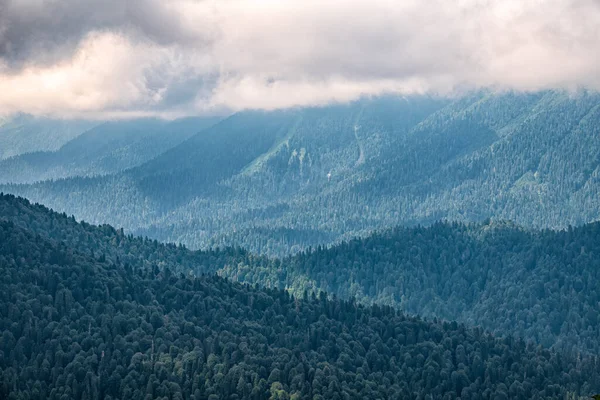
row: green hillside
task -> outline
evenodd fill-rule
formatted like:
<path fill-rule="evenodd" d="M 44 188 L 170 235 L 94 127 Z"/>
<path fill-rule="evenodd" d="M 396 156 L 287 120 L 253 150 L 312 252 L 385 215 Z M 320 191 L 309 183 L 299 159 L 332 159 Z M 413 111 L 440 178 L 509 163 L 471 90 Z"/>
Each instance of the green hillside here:
<path fill-rule="evenodd" d="M 320 295 L 310 295 L 294 298 L 284 291 L 253 288 L 212 276 L 194 277 L 171 268 L 171 259 L 190 256 L 184 249 L 126 236 L 119 240 L 120 233 L 111 228 L 77 224 L 67 217 L 10 196 L 0 196 L 3 209 L 0 225 L 0 332 L 0 396 L 9 399 L 221 399 L 362 399 L 367 398 L 460 399 L 565 399 L 598 391 L 597 358 L 575 357 L 549 351 L 510 337 L 501 339 L 460 324 L 413 319 L 387 306 L 369 307 Z M 52 225 L 72 227 L 54 239 Z M 121 254 L 140 263 L 133 265 L 120 258 Z"/>
<path fill-rule="evenodd" d="M 73 179 L 29 185 L 4 185 L 2 191 L 19 194 L 90 222 L 108 222 L 132 232 L 167 241 L 184 243 L 192 248 L 238 245 L 263 254 L 283 255 L 321 244 L 328 244 L 398 225 L 426 224 L 443 219 L 463 221 L 510 220 L 527 227 L 558 228 L 595 221 L 600 217 L 600 94 L 592 92 L 569 93 L 553 91 L 527 94 L 481 92 L 450 101 L 423 97 L 364 99 L 353 104 L 283 111 L 238 113 L 141 166 L 117 175 L 94 179 Z"/>

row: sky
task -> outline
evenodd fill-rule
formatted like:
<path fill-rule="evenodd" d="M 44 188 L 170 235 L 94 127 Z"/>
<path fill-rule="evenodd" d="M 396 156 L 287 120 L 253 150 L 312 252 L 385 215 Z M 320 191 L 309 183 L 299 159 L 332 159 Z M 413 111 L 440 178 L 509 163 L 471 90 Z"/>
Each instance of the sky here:
<path fill-rule="evenodd" d="M 39 115 L 94 118 L 146 116 L 172 117 L 220 113 L 248 109 L 273 109 L 351 101 L 363 96 L 386 94 L 427 94 L 449 96 L 476 89 L 531 91 L 547 89 L 600 90 L 600 0 L 188 0 L 0 0 L 0 113 L 24 112 Z"/>

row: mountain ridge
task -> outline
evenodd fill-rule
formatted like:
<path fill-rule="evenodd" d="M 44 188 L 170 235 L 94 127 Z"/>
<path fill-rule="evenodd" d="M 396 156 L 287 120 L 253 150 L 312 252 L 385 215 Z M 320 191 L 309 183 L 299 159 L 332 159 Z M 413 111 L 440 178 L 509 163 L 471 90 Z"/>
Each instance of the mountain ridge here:
<path fill-rule="evenodd" d="M 479 326 L 502 335 L 512 334 L 567 353 L 596 354 L 600 348 L 600 315 L 597 310 L 600 295 L 594 283 L 600 279 L 600 222 L 558 231 L 523 228 L 510 222 L 496 221 L 470 224 L 439 222 L 430 226 L 398 227 L 329 247 L 318 246 L 311 250 L 283 258 L 273 258 L 257 255 L 237 247 L 198 251 L 137 237 L 106 225 L 98 226 L 76 222 L 74 218 L 52 212 L 45 207 L 11 195 L 1 195 L 0 200 L 0 220 L 11 221 L 24 229 L 73 247 L 93 243 L 106 260 L 115 263 L 119 260 L 137 268 L 154 268 L 152 263 L 128 256 L 128 251 L 143 246 L 148 259 L 163 259 L 162 263 L 155 265 L 186 274 L 215 274 L 242 283 L 286 290 L 298 297 L 323 291 L 342 299 L 353 299 L 361 303 L 393 306 L 410 314 L 446 320 L 457 320 L 472 326 Z"/>
<path fill-rule="evenodd" d="M 59 149 L 62 145 L 75 138 L 84 132 L 100 124 L 102 122 L 79 120 L 66 120 L 43 117 L 35 117 L 31 115 L 23 114 L 18 114 L 6 118 L 0 121 L 0 160 L 20 155 L 38 151 L 54 151 Z"/>
<path fill-rule="evenodd" d="M 218 122 L 220 117 L 203 117 L 201 118 L 188 118 L 169 121 L 154 119 L 141 119 L 104 122 L 79 135 L 52 152 L 33 152 L 13 157 L 0 161 L 0 183 L 34 183 L 46 180 L 53 180 L 77 176 L 81 177 L 111 175 L 144 163 L 177 145 L 196 133 Z"/>
<path fill-rule="evenodd" d="M 107 222 L 160 240 L 182 242 L 194 249 L 238 244 L 255 252 L 281 256 L 323 243 L 333 243 L 399 224 L 431 223 L 437 220 L 480 221 L 491 218 L 512 220 L 523 226 L 560 228 L 600 219 L 600 127 L 600 94 L 593 92 L 570 93 L 550 91 L 529 94 L 480 92 L 452 100 L 423 97 L 366 99 L 347 105 L 269 112 L 246 112 L 235 115 L 140 166 L 120 174 L 94 180 L 73 179 L 27 186 L 4 185 L 1 190 L 19 194 L 93 222 Z M 258 221 L 249 210 L 255 210 L 263 216 Z"/>
<path fill-rule="evenodd" d="M 454 322 L 428 321 L 409 317 L 389 306 L 366 306 L 322 294 L 293 297 L 285 291 L 252 287 L 213 276 L 194 276 L 170 264 L 185 249 L 127 235 L 109 226 L 91 226 L 13 196 L 0 195 L 0 249 L 0 302 L 6 313 L 0 315 L 0 395 L 9 398 L 140 399 L 155 397 L 201 399 L 234 398 L 264 400 L 269 399 L 450 398 L 488 398 L 573 399 L 598 391 L 597 357 L 576 357 L 539 348 L 509 336 L 501 339 Z M 213 253 L 195 252 L 206 255 L 209 267 L 216 260 Z M 123 248 L 128 241 L 136 245 Z"/>

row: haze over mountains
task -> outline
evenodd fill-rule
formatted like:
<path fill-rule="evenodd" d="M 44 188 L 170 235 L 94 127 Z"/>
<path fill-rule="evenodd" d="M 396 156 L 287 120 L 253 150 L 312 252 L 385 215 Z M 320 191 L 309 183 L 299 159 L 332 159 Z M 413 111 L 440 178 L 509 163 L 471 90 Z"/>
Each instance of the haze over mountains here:
<path fill-rule="evenodd" d="M 400 224 L 430 223 L 438 220 L 481 221 L 488 218 L 512 221 L 522 226 L 559 228 L 594 221 L 600 217 L 599 182 L 600 148 L 597 138 L 600 133 L 600 96 L 595 92 L 547 91 L 527 94 L 482 92 L 454 99 L 423 97 L 385 97 L 361 100 L 352 104 L 268 112 L 252 111 L 238 113 L 197 134 L 139 166 L 120 173 L 91 179 L 79 177 L 30 185 L 3 185 L 2 191 L 19 194 L 92 223 L 109 223 L 159 240 L 181 242 L 193 248 L 236 245 L 264 254 L 286 254 L 319 244 L 326 244 Z"/>
<path fill-rule="evenodd" d="M 23 154 L 0 161 L 0 183 L 30 183 L 44 180 L 65 178 L 75 176 L 101 176 L 122 171 L 144 163 L 172 147 L 176 146 L 200 130 L 219 121 L 218 117 L 199 117 L 168 121 L 157 119 L 142 119 L 106 122 L 97 122 L 97 126 L 80 134 L 57 149 L 48 149 L 51 151 L 29 151 Z"/>
<path fill-rule="evenodd" d="M 147 118 L 103 123 L 75 135 L 60 146 L 0 160 L 1 192 L 16 193 L 42 205 L 9 195 L 0 195 L 0 261 L 4 314 L 0 316 L 0 395 L 16 398 L 98 398 L 269 399 L 388 398 L 441 399 L 579 399 L 599 391 L 600 247 L 600 142 L 600 94 L 592 91 L 516 93 L 482 91 L 455 98 L 421 96 L 365 98 L 354 103 L 273 111 L 243 111 L 224 118 L 197 117 L 169 121 Z"/>
<path fill-rule="evenodd" d="M 36 117 L 24 114 L 16 114 L 12 116 L 0 118 L 0 160 L 26 153 L 41 151 L 55 151 L 68 142 L 88 130 L 99 124 L 97 121 L 72 120 L 68 119 L 56 119 L 40 117 Z"/>

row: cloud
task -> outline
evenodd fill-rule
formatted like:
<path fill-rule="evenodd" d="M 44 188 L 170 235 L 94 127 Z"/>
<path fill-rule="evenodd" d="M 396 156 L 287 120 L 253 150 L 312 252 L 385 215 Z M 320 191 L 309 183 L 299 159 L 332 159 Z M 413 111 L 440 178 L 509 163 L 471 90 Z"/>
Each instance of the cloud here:
<path fill-rule="evenodd" d="M 501 90 L 577 89 L 583 87 L 600 90 L 600 2 L 596 0 L 396 0 L 217 0 L 169 0 L 94 1 L 90 0 L 0 0 L 0 110 L 65 115 L 160 115 L 169 116 L 251 108 L 269 109 L 349 101 L 364 95 L 420 93 L 451 94 L 463 88 L 491 88 Z"/>
<path fill-rule="evenodd" d="M 158 0 L 16 0 L 1 0 L 5 3 L 0 6 L 0 54 L 7 68 L 21 68 L 27 65 L 47 65 L 62 61 L 74 55 L 86 39 L 90 32 L 102 31 L 122 34 L 132 38 L 145 38 L 159 45 L 167 46 L 175 44 L 202 44 L 202 40 L 210 40 L 210 33 L 191 22 L 185 14 L 186 8 L 197 3 L 169 2 Z"/>

